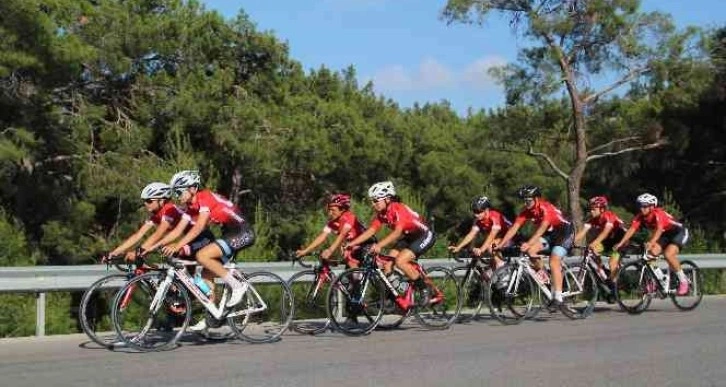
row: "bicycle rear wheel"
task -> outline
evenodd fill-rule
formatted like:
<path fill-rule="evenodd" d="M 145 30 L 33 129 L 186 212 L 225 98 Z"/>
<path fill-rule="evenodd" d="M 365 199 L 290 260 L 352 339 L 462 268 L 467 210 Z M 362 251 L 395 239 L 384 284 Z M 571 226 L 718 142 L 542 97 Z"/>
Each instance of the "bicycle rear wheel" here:
<path fill-rule="evenodd" d="M 622 267 L 618 273 L 615 281 L 617 289 L 616 299 L 620 307 L 629 314 L 640 314 L 648 308 L 652 299 L 651 295 L 657 286 L 656 280 L 645 266 L 640 262 L 630 262 Z"/>
<path fill-rule="evenodd" d="M 158 290 L 165 277 L 165 273 L 148 273 L 132 279 L 117 293 L 112 305 L 112 320 L 120 340 L 128 347 L 145 352 L 166 350 L 172 348 L 183 334 L 191 319 L 190 299 L 182 283 L 174 280 L 169 288 Z M 165 294 L 156 294 L 161 290 Z"/>
<path fill-rule="evenodd" d="M 598 287 L 592 271 L 579 267 L 572 267 L 563 270 L 563 303 L 561 310 L 564 315 L 571 319 L 583 319 L 591 315 L 594 310 L 598 295 Z"/>
<path fill-rule="evenodd" d="M 457 321 L 459 323 L 466 323 L 472 320 L 477 319 L 486 299 L 486 291 L 488 284 L 481 276 L 479 270 L 475 269 L 470 270 L 467 266 L 457 267 L 452 269 L 453 274 L 458 280 L 461 291 L 462 303 L 462 308 Z"/>
<path fill-rule="evenodd" d="M 488 302 L 491 316 L 500 322 L 505 325 L 513 325 L 521 323 L 526 318 L 533 318 L 539 309 L 539 290 L 530 276 L 523 272 L 518 281 L 513 271 L 510 268 L 509 276 L 509 280 L 503 280 L 491 281 L 487 292 Z"/>
<path fill-rule="evenodd" d="M 358 336 L 370 333 L 379 323 L 383 315 L 386 293 L 384 286 L 370 271 L 363 269 L 351 269 L 342 273 L 332 284 L 328 294 L 326 305 L 329 318 L 334 328 L 349 336 Z"/>
<path fill-rule="evenodd" d="M 321 279 L 314 270 L 306 270 L 297 273 L 288 280 L 295 301 L 294 312 L 294 317 L 291 324 L 291 328 L 299 333 L 306 334 L 317 334 L 326 331 L 330 325 L 326 309 L 326 298 L 332 281 L 335 278 L 332 272 L 330 273 L 331 279 Z"/>
<path fill-rule="evenodd" d="M 228 323 L 237 336 L 243 340 L 253 343 L 265 343 L 277 341 L 290 325 L 294 314 L 294 298 L 289 286 L 283 279 L 274 273 L 261 271 L 247 274 L 234 271 L 234 275 L 239 278 L 244 278 L 250 285 L 241 302 L 232 309 L 228 318 Z"/>
<path fill-rule="evenodd" d="M 698 267 L 694 262 L 687 260 L 681 261 L 681 267 L 689 282 L 689 292 L 683 296 L 679 296 L 673 292 L 670 296 L 672 301 L 678 309 L 687 311 L 696 308 L 700 303 L 703 297 L 702 289 L 703 279 L 702 273 Z M 670 287 L 676 290 L 680 282 L 676 273 L 671 272 L 670 279 Z"/>
<path fill-rule="evenodd" d="M 457 320 L 461 311 L 462 303 L 461 294 L 459 283 L 450 270 L 443 267 L 432 267 L 425 270 L 428 278 L 426 282 L 429 292 L 429 300 L 423 305 L 418 305 L 415 307 L 414 314 L 419 323 L 429 329 L 446 329 Z M 421 299 L 418 290 L 415 295 L 416 302 Z"/>
<path fill-rule="evenodd" d="M 81 299 L 79 309 L 79 324 L 86 335 L 94 342 L 104 347 L 108 348 L 112 347 L 114 343 L 118 341 L 118 337 L 112 323 L 111 308 L 114 298 L 119 288 L 123 286 L 128 280 L 128 276 L 124 274 L 113 274 L 102 278 L 93 283 L 84 293 Z"/>

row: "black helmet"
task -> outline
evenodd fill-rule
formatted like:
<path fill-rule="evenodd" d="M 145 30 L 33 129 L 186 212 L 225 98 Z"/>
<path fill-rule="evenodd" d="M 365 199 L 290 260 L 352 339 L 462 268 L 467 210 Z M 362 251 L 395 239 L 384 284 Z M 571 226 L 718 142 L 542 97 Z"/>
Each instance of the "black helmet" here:
<path fill-rule="evenodd" d="M 531 185 L 527 185 L 522 187 L 518 190 L 518 196 L 523 199 L 525 198 L 529 198 L 540 197 L 541 195 L 541 191 L 539 187 Z"/>
<path fill-rule="evenodd" d="M 489 208 L 491 208 L 491 203 L 489 199 L 485 196 L 480 196 L 475 198 L 474 198 L 471 203 L 471 209 L 472 211 L 477 213 Z"/>

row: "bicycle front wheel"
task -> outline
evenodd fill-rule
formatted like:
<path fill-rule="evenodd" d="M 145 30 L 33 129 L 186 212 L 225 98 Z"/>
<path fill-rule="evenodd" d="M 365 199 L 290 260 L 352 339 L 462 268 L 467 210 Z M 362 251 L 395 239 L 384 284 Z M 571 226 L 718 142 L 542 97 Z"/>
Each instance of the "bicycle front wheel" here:
<path fill-rule="evenodd" d="M 290 327 L 298 333 L 314 335 L 326 331 L 330 325 L 330 320 L 328 319 L 325 302 L 331 283 L 334 278 L 334 273 L 330 273 L 331 278 L 322 278 L 313 270 L 307 270 L 296 273 L 288 281 L 295 301 L 294 316 Z"/>
<path fill-rule="evenodd" d="M 702 288 L 703 280 L 702 273 L 698 267 L 694 262 L 687 260 L 681 262 L 681 267 L 689 283 L 689 292 L 682 296 L 678 296 L 675 292 L 670 295 L 672 301 L 678 309 L 686 311 L 692 310 L 699 305 L 703 297 Z M 680 282 L 676 273 L 671 272 L 670 281 L 670 287 L 676 290 Z"/>
<path fill-rule="evenodd" d="M 382 318 L 384 311 L 386 292 L 384 285 L 370 271 L 363 269 L 351 269 L 340 274 L 332 284 L 327 297 L 327 308 L 328 316 L 334 328 L 349 336 L 358 336 L 367 334 L 374 330 Z"/>
<path fill-rule="evenodd" d="M 429 299 L 423 305 L 419 304 L 415 307 L 414 314 L 419 323 L 425 327 L 431 329 L 446 329 L 457 320 L 462 306 L 461 294 L 459 283 L 450 270 L 443 267 L 431 267 L 426 270 L 426 285 L 429 291 Z M 418 291 L 415 298 L 417 303 L 420 298 Z"/>
<path fill-rule="evenodd" d="M 598 295 L 598 287 L 592 271 L 579 267 L 572 267 L 563 270 L 563 305 L 561 309 L 562 313 L 571 319 L 583 319 L 591 315 L 594 310 Z"/>
<path fill-rule="evenodd" d="M 274 273 L 262 271 L 246 274 L 235 271 L 235 276 L 248 283 L 249 287 L 240 303 L 235 306 L 228 317 L 228 323 L 239 338 L 252 343 L 266 343 L 277 341 L 290 325 L 294 314 L 294 298 L 289 286 L 283 279 Z"/>
<path fill-rule="evenodd" d="M 159 289 L 165 277 L 165 273 L 148 273 L 132 279 L 117 293 L 112 305 L 112 320 L 119 338 L 128 347 L 145 352 L 166 350 L 172 348 L 183 334 L 191 319 L 190 299 L 186 290 L 181 282 L 173 281 L 167 289 Z"/>
<path fill-rule="evenodd" d="M 124 285 L 128 279 L 127 275 L 121 274 L 113 274 L 102 278 L 92 284 L 84 293 L 80 301 L 79 312 L 78 316 L 80 325 L 85 334 L 94 342 L 104 347 L 108 348 L 112 347 L 114 343 L 119 341 L 112 323 L 111 306 L 118 289 Z"/>
<path fill-rule="evenodd" d="M 489 284 L 482 278 L 482 274 L 476 269 L 470 269 L 466 266 L 451 269 L 453 273 L 458 280 L 461 291 L 462 307 L 457 322 L 460 323 L 466 323 L 472 320 L 477 319 L 486 299 L 486 290 Z"/>
<path fill-rule="evenodd" d="M 626 312 L 632 314 L 640 314 L 648 308 L 652 299 L 651 293 L 655 292 L 657 285 L 656 280 L 641 262 L 630 262 L 622 267 L 619 271 L 615 281 L 617 289 L 616 299 L 619 305 Z"/>

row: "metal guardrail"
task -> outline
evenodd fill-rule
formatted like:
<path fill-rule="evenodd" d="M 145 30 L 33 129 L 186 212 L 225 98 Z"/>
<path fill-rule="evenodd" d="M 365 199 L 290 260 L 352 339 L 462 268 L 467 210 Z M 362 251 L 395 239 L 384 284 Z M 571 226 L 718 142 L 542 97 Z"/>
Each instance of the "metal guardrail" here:
<path fill-rule="evenodd" d="M 47 292 L 66 291 L 82 291 L 88 288 L 95 281 L 107 275 L 120 272 L 114 268 L 103 265 L 78 265 L 74 266 L 44 266 L 22 267 L 0 267 L 0 293 L 36 293 L 36 336 L 45 336 L 45 301 Z M 280 276 L 285 280 L 303 269 L 299 266 L 292 266 L 290 262 L 245 262 L 237 264 L 238 268 L 245 272 L 264 271 L 270 271 Z M 701 269 L 713 269 L 726 268 L 726 254 L 684 254 L 678 256 L 682 260 L 693 260 Z M 424 259 L 419 261 L 424 267 L 437 266 L 458 266 L 462 265 L 452 259 L 442 258 Z M 567 261 L 574 261 L 581 258 L 577 256 L 567 257 Z M 341 265 L 335 271 L 342 271 Z"/>

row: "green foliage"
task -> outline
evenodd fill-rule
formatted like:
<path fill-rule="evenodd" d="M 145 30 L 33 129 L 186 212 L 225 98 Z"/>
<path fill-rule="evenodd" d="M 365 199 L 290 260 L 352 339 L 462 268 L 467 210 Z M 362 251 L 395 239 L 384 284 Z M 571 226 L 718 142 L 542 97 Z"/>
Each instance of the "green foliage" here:
<path fill-rule="evenodd" d="M 0 248 L 0 266 L 21 266 L 34 265 L 37 258 L 28 244 L 22 225 L 17 222 L 7 218 L 6 214 L 0 210 L 0 233 L 3 237 L 3 242 Z"/>

